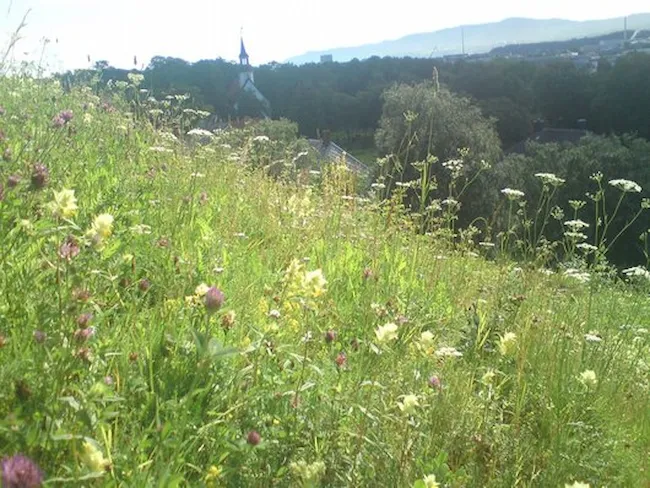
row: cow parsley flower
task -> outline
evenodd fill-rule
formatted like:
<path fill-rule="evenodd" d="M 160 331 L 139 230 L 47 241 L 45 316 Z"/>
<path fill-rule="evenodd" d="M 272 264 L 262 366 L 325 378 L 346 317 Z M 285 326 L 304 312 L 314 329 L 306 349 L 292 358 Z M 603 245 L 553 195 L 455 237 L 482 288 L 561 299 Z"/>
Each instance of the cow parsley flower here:
<path fill-rule="evenodd" d="M 574 219 L 576 220 L 570 220 L 563 223 L 572 230 L 576 232 L 589 227 L 589 224 L 579 219 Z"/>
<path fill-rule="evenodd" d="M 208 130 L 197 128 L 187 131 L 187 135 L 194 137 L 205 138 L 214 138 L 214 134 Z"/>
<path fill-rule="evenodd" d="M 452 357 L 462 357 L 463 353 L 457 350 L 456 348 L 452 347 L 443 347 L 435 351 L 435 355 L 438 357 L 443 358 Z"/>
<path fill-rule="evenodd" d="M 566 182 L 565 180 L 556 176 L 555 174 L 551 173 L 536 173 L 535 176 L 541 180 L 543 184 L 547 184 L 553 186 L 559 186 Z"/>
<path fill-rule="evenodd" d="M 524 197 L 525 193 L 519 190 L 509 188 L 505 188 L 501 190 L 501 193 L 505 195 L 508 199 L 512 201 L 517 200 Z"/>
<path fill-rule="evenodd" d="M 623 270 L 623 274 L 629 278 L 632 277 L 637 277 L 646 279 L 650 281 L 650 271 L 640 266 L 636 266 Z"/>
<path fill-rule="evenodd" d="M 616 179 L 608 181 L 610 185 L 626 193 L 639 193 L 642 191 L 642 187 L 634 181 L 623 179 Z"/>
<path fill-rule="evenodd" d="M 598 381 L 597 382 L 597 377 L 595 371 L 591 370 L 585 370 L 579 375 L 579 379 L 581 383 L 583 383 L 585 386 L 592 387 L 596 385 Z"/>

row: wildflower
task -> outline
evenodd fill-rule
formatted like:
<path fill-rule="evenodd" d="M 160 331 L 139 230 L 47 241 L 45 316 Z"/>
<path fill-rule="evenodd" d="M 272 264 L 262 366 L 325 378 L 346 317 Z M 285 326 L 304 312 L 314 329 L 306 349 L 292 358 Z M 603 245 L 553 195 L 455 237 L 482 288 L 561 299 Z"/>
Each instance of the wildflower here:
<path fill-rule="evenodd" d="M 7 185 L 9 188 L 13 188 L 17 186 L 20 182 L 22 178 L 18 175 L 10 175 L 7 180 Z"/>
<path fill-rule="evenodd" d="M 576 241 L 583 240 L 587 239 L 588 236 L 584 233 L 571 231 L 568 231 L 564 233 L 565 237 Z"/>
<path fill-rule="evenodd" d="M 66 121 L 59 115 L 57 115 L 53 117 L 52 122 L 52 126 L 55 128 L 61 128 L 66 125 Z"/>
<path fill-rule="evenodd" d="M 456 348 L 452 347 L 443 347 L 435 351 L 435 355 L 440 358 L 455 357 L 462 357 L 463 353 L 457 350 Z"/>
<path fill-rule="evenodd" d="M 417 345 L 423 351 L 427 353 L 431 353 L 434 348 L 434 334 L 429 331 L 423 331 L 421 335 Z"/>
<path fill-rule="evenodd" d="M 82 463 L 93 472 L 102 472 L 106 470 L 109 464 L 104 458 L 103 454 L 93 442 L 85 441 L 82 446 L 81 459 Z"/>
<path fill-rule="evenodd" d="M 137 87 L 138 86 L 144 81 L 144 75 L 137 73 L 129 73 L 128 72 L 127 77 L 132 84 Z"/>
<path fill-rule="evenodd" d="M 327 282 L 324 277 L 321 269 L 317 269 L 317 270 L 306 272 L 303 279 L 303 288 L 315 297 L 319 297 L 326 292 L 326 287 Z"/>
<path fill-rule="evenodd" d="M 517 343 L 517 337 L 515 333 L 511 332 L 508 332 L 501 337 L 499 343 L 499 349 L 500 353 L 504 356 L 508 356 L 512 355 L 515 351 Z"/>
<path fill-rule="evenodd" d="M 339 352 L 335 360 L 336 363 L 339 368 L 344 366 L 347 362 L 347 355 L 343 352 Z"/>
<path fill-rule="evenodd" d="M 590 488 L 590 485 L 587 483 L 576 481 L 574 483 L 570 484 L 565 484 L 565 488 Z"/>
<path fill-rule="evenodd" d="M 208 468 L 206 475 L 204 479 L 207 484 L 209 485 L 221 477 L 222 471 L 219 467 L 213 465 Z"/>
<path fill-rule="evenodd" d="M 337 335 L 335 331 L 330 329 L 325 334 L 325 341 L 328 343 L 330 343 L 336 340 Z"/>
<path fill-rule="evenodd" d="M 436 375 L 432 375 L 428 380 L 428 385 L 432 388 L 437 389 L 441 389 L 442 387 L 441 381 L 439 377 Z"/>
<path fill-rule="evenodd" d="M 59 250 L 59 254 L 60 258 L 69 261 L 75 257 L 79 254 L 80 250 L 77 240 L 74 236 L 68 236 L 65 242 L 60 246 Z"/>
<path fill-rule="evenodd" d="M 569 268 L 564 271 L 565 275 L 578 281 L 582 283 L 586 283 L 590 281 L 590 274 L 586 272 L 581 272 L 580 270 L 573 268 Z"/>
<path fill-rule="evenodd" d="M 196 128 L 187 132 L 187 135 L 194 137 L 204 138 L 214 138 L 214 134 L 210 131 L 198 128 Z"/>
<path fill-rule="evenodd" d="M 63 110 L 57 115 L 65 122 L 63 123 L 67 123 L 69 122 L 73 119 L 74 115 L 72 111 L 70 110 Z"/>
<path fill-rule="evenodd" d="M 35 330 L 33 334 L 34 341 L 40 344 L 44 343 L 47 338 L 47 334 L 44 332 L 39 330 Z"/>
<path fill-rule="evenodd" d="M 236 311 L 230 310 L 223 316 L 221 322 L 222 328 L 226 331 L 231 329 L 235 326 L 236 316 L 235 312 Z"/>
<path fill-rule="evenodd" d="M 40 189 L 47 185 L 49 178 L 49 172 L 48 168 L 44 165 L 40 163 L 37 163 L 32 166 L 32 170 L 31 181 L 34 188 Z"/>
<path fill-rule="evenodd" d="M 277 320 L 277 319 L 281 318 L 281 313 L 280 311 L 276 309 L 273 309 L 269 311 L 268 314 L 269 317 Z"/>
<path fill-rule="evenodd" d="M 571 228 L 571 230 L 575 231 L 579 231 L 581 230 L 589 227 L 589 224 L 579 219 L 574 219 L 576 220 L 570 220 L 563 223 L 567 226 Z"/>
<path fill-rule="evenodd" d="M 152 146 L 148 148 L 150 149 L 149 150 L 153 152 L 168 153 L 172 153 L 173 151 L 172 149 L 163 147 L 161 146 Z"/>
<path fill-rule="evenodd" d="M 492 384 L 493 381 L 496 376 L 496 374 L 494 370 L 490 368 L 484 374 L 481 379 L 482 383 L 487 385 Z"/>
<path fill-rule="evenodd" d="M 640 185 L 633 181 L 624 179 L 616 179 L 608 181 L 610 185 L 626 193 L 639 193 L 643 190 Z"/>
<path fill-rule="evenodd" d="M 399 327 L 393 323 L 389 323 L 378 327 L 375 332 L 378 342 L 383 343 L 390 341 L 396 340 L 398 337 L 397 331 Z"/>
<path fill-rule="evenodd" d="M 92 123 L 93 119 L 93 118 L 92 114 L 88 113 L 85 113 L 83 117 L 83 120 L 85 124 L 89 124 Z"/>
<path fill-rule="evenodd" d="M 372 269 L 368 268 L 365 268 L 362 275 L 364 280 L 368 280 L 374 277 L 374 273 Z"/>
<path fill-rule="evenodd" d="M 417 396 L 412 394 L 402 396 L 403 400 L 397 403 L 398 406 L 401 411 L 408 415 L 414 414 L 419 406 L 420 406 L 419 401 Z"/>
<path fill-rule="evenodd" d="M 262 135 L 261 135 L 253 138 L 253 141 L 256 142 L 263 143 L 268 142 L 270 141 L 269 137 Z"/>
<path fill-rule="evenodd" d="M 206 293 L 204 297 L 204 303 L 206 308 L 209 312 L 213 312 L 219 309 L 223 305 L 225 298 L 225 296 L 222 291 L 215 287 L 210 287 Z"/>
<path fill-rule="evenodd" d="M 525 193 L 519 190 L 507 188 L 501 189 L 501 193 L 505 195 L 508 199 L 512 201 L 517 200 L 525 196 Z"/>
<path fill-rule="evenodd" d="M 111 236 L 112 232 L 114 219 L 112 215 L 108 214 L 101 214 L 94 219 L 91 230 L 94 235 L 99 236 L 101 240 L 105 239 Z"/>
<path fill-rule="evenodd" d="M 585 252 L 594 252 L 598 250 L 598 247 L 587 243 L 578 243 L 575 247 L 582 250 Z"/>
<path fill-rule="evenodd" d="M 74 334 L 74 338 L 80 343 L 84 343 L 93 336 L 94 336 L 95 332 L 95 331 L 94 327 L 90 327 L 88 328 L 84 328 L 76 330 Z"/>
<path fill-rule="evenodd" d="M 54 191 L 54 200 L 50 202 L 49 207 L 55 217 L 67 218 L 73 217 L 77 212 L 78 208 L 74 190 L 64 189 L 59 192 Z"/>
<path fill-rule="evenodd" d="M 0 463 L 0 486 L 7 488 L 37 488 L 41 486 L 43 481 L 43 474 L 37 464 L 29 458 L 19 453 L 14 456 L 2 459 Z"/>
<path fill-rule="evenodd" d="M 597 383 L 597 378 L 596 373 L 592 370 L 585 370 L 579 375 L 579 379 L 581 383 L 582 383 L 586 386 L 591 387 L 595 386 Z"/>
<path fill-rule="evenodd" d="M 138 286 L 140 290 L 140 291 L 144 292 L 148 291 L 151 286 L 151 284 L 149 280 L 145 278 L 144 278 L 139 281 Z"/>
<path fill-rule="evenodd" d="M 440 488 L 441 485 L 437 482 L 435 474 L 426 475 L 423 479 L 424 484 L 426 488 Z"/>
<path fill-rule="evenodd" d="M 551 173 L 536 173 L 534 177 L 540 178 L 543 184 L 547 184 L 553 186 L 559 186 L 566 182 L 565 180 L 556 176 L 555 174 Z"/>
<path fill-rule="evenodd" d="M 86 328 L 92 319 L 94 314 L 90 313 L 83 313 L 78 316 L 76 320 L 77 325 L 81 328 Z"/>
<path fill-rule="evenodd" d="M 495 246 L 496 245 L 492 242 L 488 242 L 484 241 L 483 242 L 479 242 L 479 246 L 480 246 L 484 248 L 494 248 Z"/>
<path fill-rule="evenodd" d="M 252 432 L 251 430 L 247 436 L 247 442 L 249 445 L 256 446 L 261 443 L 261 437 L 259 433 L 253 430 Z"/>
<path fill-rule="evenodd" d="M 598 332 L 594 331 L 590 331 L 589 333 L 585 334 L 585 340 L 588 342 L 601 342 L 602 338 Z"/>
<path fill-rule="evenodd" d="M 300 461 L 290 463 L 289 467 L 294 475 L 302 480 L 304 486 L 318 486 L 320 480 L 325 473 L 326 469 L 324 462 L 320 461 L 316 461 L 308 465 L 304 460 L 298 460 Z"/>
<path fill-rule="evenodd" d="M 638 266 L 629 268 L 623 270 L 623 274 L 629 278 L 634 277 L 644 278 L 645 279 L 650 280 L 650 271 L 649 271 L 643 267 Z"/>
<path fill-rule="evenodd" d="M 8 162 L 12 160 L 12 152 L 11 148 L 7 147 L 4 151 L 2 157 L 4 161 Z"/>

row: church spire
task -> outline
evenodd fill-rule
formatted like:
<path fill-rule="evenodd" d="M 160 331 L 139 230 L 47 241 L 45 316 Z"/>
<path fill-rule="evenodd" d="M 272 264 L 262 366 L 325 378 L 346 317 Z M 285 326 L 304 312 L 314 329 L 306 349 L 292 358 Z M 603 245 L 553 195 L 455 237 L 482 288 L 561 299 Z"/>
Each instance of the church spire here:
<path fill-rule="evenodd" d="M 240 64 L 248 66 L 249 64 L 249 57 L 247 53 L 244 45 L 243 36 L 241 38 L 241 43 L 240 52 L 239 56 Z"/>

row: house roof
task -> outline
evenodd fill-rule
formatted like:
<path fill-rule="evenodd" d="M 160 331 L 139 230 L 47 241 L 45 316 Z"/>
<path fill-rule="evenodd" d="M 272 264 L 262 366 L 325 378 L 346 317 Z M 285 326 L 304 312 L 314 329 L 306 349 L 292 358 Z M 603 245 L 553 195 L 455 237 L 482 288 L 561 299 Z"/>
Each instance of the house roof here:
<path fill-rule="evenodd" d="M 509 154 L 513 153 L 524 154 L 526 153 L 526 146 L 528 142 L 534 142 L 542 144 L 553 143 L 561 144 L 566 143 L 574 144 L 587 135 L 587 131 L 580 129 L 569 129 L 545 128 L 532 134 L 528 139 L 521 141 L 510 148 L 505 152 Z"/>
<path fill-rule="evenodd" d="M 339 161 L 344 159 L 348 168 L 359 173 L 367 174 L 369 171 L 368 167 L 358 159 L 348 153 L 339 146 L 333 142 L 324 143 L 321 139 L 307 139 L 312 146 L 319 154 L 319 159 L 329 162 Z"/>

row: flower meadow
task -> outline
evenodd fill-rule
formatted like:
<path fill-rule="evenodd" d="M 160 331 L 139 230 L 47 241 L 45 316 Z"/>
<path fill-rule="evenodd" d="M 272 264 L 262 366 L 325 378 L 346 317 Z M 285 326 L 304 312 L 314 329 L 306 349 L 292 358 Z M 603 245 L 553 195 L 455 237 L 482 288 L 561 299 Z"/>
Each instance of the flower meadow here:
<path fill-rule="evenodd" d="M 650 481 L 650 275 L 645 267 L 630 268 L 619 278 L 579 269 L 550 270 L 525 262 L 491 258 L 495 245 L 458 246 L 434 233 L 422 233 L 398 200 L 378 198 L 379 183 L 366 192 L 356 176 L 338 164 L 310 171 L 294 167 L 298 158 L 276 140 L 248 128 L 210 132 L 174 118 L 175 135 L 161 118 L 184 100 L 172 99 L 148 111 L 116 94 L 79 86 L 65 93 L 56 82 L 18 77 L 0 79 L 0 487 L 74 486 L 206 486 L 565 487 L 646 487 Z M 634 183 L 608 177 L 624 194 L 641 192 Z M 580 233 L 590 223 L 566 218 L 567 232 Z M 523 195 L 518 190 L 504 189 L 502 197 L 512 204 Z M 282 153 L 280 175 L 269 176 L 268 164 L 275 164 Z M 554 175 L 542 174 L 545 184 L 562 184 Z"/>

